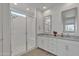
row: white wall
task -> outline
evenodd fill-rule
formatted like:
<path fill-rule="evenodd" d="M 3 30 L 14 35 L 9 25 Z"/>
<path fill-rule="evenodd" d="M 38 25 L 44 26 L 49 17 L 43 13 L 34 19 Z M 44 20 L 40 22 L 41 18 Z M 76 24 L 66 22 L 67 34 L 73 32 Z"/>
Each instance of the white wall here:
<path fill-rule="evenodd" d="M 50 15 L 52 15 L 52 31 L 54 31 L 54 30 L 60 33 L 64 32 L 63 31 L 63 25 L 61 16 L 61 12 L 65 10 L 77 7 L 78 8 L 78 17 L 79 16 L 79 4 L 76 3 L 72 4 L 74 3 L 68 4 L 70 3 L 66 3 L 56 6 L 55 5 L 52 9 L 45 11 L 43 15 L 45 16 Z M 78 27 L 79 23 L 79 19 L 78 21 L 79 17 L 78 18 L 76 21 L 77 23 L 77 31 L 74 33 L 72 34 L 77 35 L 79 36 L 79 25 Z"/>
<path fill-rule="evenodd" d="M 11 39 L 11 24 L 10 13 L 9 4 L 5 3 L 3 4 L 2 5 L 2 15 L 3 19 L 2 17 L 3 23 L 3 55 L 8 56 L 6 55 L 11 55 L 11 41 L 10 43 Z"/>
<path fill-rule="evenodd" d="M 0 56 L 2 56 L 2 41 L 3 43 L 2 38 L 2 4 L 0 4 Z"/>
<path fill-rule="evenodd" d="M 43 13 L 41 11 L 37 10 L 37 33 L 43 33 Z"/>

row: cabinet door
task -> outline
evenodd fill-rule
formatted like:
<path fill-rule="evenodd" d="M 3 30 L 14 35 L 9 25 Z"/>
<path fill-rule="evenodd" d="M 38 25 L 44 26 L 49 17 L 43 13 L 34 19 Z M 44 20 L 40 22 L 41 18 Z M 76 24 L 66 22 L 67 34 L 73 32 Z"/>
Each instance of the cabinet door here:
<path fill-rule="evenodd" d="M 37 36 L 37 47 L 40 47 L 40 38 L 41 37 Z"/>
<path fill-rule="evenodd" d="M 42 37 L 38 37 L 37 42 L 37 44 L 39 48 L 43 48 L 44 44 L 43 39 Z"/>
<path fill-rule="evenodd" d="M 73 44 L 75 45 L 71 45 L 71 43 L 68 47 L 67 55 L 70 56 L 79 56 L 79 45 Z"/>
<path fill-rule="evenodd" d="M 57 55 L 61 56 L 65 56 L 66 54 L 65 44 L 64 40 L 62 40 L 58 39 L 57 42 L 56 46 L 57 44 L 56 49 L 57 47 Z"/>
<path fill-rule="evenodd" d="M 37 39 L 38 43 L 37 42 L 38 46 L 38 47 L 43 49 L 47 51 L 48 51 L 49 45 L 48 47 L 49 41 L 48 43 L 49 39 L 50 38 L 44 37 L 38 37 L 38 41 Z"/>
<path fill-rule="evenodd" d="M 65 55 L 68 56 L 79 56 L 79 42 L 72 41 L 64 40 L 63 39 L 65 46 L 65 52 L 66 50 Z"/>
<path fill-rule="evenodd" d="M 44 49 L 44 39 L 42 37 L 40 40 L 40 48 Z"/>
<path fill-rule="evenodd" d="M 56 39 L 52 38 L 50 38 L 49 41 L 49 52 L 52 52 L 50 53 L 56 54 Z"/>
<path fill-rule="evenodd" d="M 49 38 L 45 37 L 44 38 L 43 42 L 44 46 L 43 45 L 44 50 L 48 51 L 49 47 Z"/>

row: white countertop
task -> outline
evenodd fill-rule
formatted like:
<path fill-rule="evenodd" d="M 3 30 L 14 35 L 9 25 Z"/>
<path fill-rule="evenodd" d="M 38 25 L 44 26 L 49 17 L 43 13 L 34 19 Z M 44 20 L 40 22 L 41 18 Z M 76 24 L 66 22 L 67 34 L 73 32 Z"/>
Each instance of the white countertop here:
<path fill-rule="evenodd" d="M 71 36 L 69 37 L 65 36 L 63 37 L 59 36 L 47 35 L 38 34 L 38 36 L 51 38 L 61 39 L 64 40 L 75 41 L 79 42 L 79 36 Z"/>

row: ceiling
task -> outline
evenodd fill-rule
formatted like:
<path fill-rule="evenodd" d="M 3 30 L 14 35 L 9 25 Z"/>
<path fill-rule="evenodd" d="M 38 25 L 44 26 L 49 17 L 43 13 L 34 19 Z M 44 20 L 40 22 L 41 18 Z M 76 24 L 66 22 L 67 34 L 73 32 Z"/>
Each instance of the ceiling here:
<path fill-rule="evenodd" d="M 27 12 L 31 13 L 30 14 L 34 13 L 35 9 L 36 8 L 41 11 L 44 11 L 48 9 L 52 9 L 57 6 L 64 4 L 62 3 L 17 3 L 17 5 L 14 5 L 14 3 L 11 3 L 10 6 L 12 8 L 26 12 Z M 26 9 L 26 8 L 30 8 L 30 10 L 28 11 Z M 47 7 L 45 8 L 47 9 L 43 9 L 43 6 Z"/>
<path fill-rule="evenodd" d="M 45 6 L 46 6 L 46 7 L 45 11 L 46 9 L 50 9 L 56 6 L 58 6 L 64 3 L 19 3 L 16 5 L 15 5 L 12 3 L 9 5 L 14 8 L 20 9 L 26 11 L 26 8 L 30 8 L 30 11 L 33 11 L 31 10 L 36 8 L 40 10 L 40 11 L 44 11 L 44 9 L 41 7 Z"/>

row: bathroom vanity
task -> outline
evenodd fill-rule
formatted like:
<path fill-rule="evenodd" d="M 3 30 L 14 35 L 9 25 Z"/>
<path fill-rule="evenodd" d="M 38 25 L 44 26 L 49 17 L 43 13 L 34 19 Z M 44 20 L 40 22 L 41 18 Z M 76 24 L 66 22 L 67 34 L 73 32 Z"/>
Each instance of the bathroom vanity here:
<path fill-rule="evenodd" d="M 78 37 L 62 37 L 58 36 L 60 37 L 55 37 L 51 35 L 38 35 L 37 42 L 38 47 L 47 51 L 53 54 L 60 56 L 79 56 L 79 51 L 78 53 L 79 47 L 79 41 Z"/>

